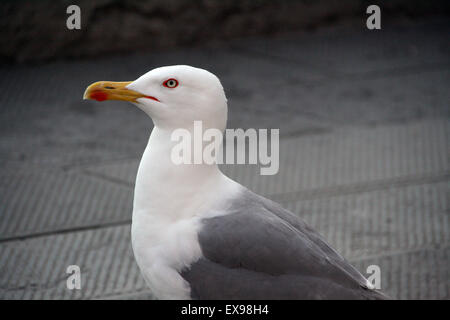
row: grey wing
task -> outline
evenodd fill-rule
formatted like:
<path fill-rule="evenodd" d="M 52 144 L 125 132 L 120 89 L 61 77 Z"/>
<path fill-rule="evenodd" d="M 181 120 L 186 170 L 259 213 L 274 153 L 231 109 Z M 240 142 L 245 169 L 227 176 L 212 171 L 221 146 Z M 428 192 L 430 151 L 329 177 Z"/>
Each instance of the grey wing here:
<path fill-rule="evenodd" d="M 245 190 L 240 197 L 233 202 L 227 210 L 229 214 L 203 220 L 202 228 L 199 233 L 199 240 L 204 256 L 182 272 L 182 276 L 190 283 L 192 298 L 205 299 L 380 299 L 382 295 L 367 288 L 365 278 L 322 239 L 320 235 L 308 226 L 299 218 L 272 201 Z"/>

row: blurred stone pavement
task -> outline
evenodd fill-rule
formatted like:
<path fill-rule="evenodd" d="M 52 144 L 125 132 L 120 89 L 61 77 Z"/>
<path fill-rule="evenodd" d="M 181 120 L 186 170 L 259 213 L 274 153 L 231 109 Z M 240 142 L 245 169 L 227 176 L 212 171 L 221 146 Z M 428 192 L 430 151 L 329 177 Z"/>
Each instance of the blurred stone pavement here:
<path fill-rule="evenodd" d="M 412 25 L 385 26 L 379 31 L 349 28 L 326 29 L 304 34 L 291 33 L 270 38 L 250 38 L 219 45 L 163 51 L 149 54 L 133 54 L 72 61 L 65 60 L 39 65 L 0 66 L 0 299 L 144 299 L 152 298 L 134 261 L 130 241 L 130 227 L 134 178 L 139 160 L 147 141 L 152 124 L 142 111 L 129 104 L 117 102 L 100 103 L 82 100 L 83 91 L 88 84 L 98 80 L 132 80 L 154 67 L 173 64 L 188 64 L 209 69 L 221 79 L 229 100 L 229 128 L 280 128 L 280 172 L 274 176 L 259 176 L 258 166 L 228 165 L 222 168 L 228 175 L 257 192 L 277 201 L 300 216 L 315 228 L 365 275 L 368 265 L 380 266 L 382 290 L 397 299 L 449 299 L 449 273 L 450 89 L 449 22 L 431 18 Z M 67 290 L 68 265 L 81 266 L 82 290 Z"/>

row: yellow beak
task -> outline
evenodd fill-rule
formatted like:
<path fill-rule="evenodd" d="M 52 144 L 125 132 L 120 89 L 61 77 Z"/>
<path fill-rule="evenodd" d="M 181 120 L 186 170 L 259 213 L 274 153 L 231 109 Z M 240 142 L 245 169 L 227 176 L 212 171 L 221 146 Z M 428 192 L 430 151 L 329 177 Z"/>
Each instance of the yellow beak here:
<path fill-rule="evenodd" d="M 109 100 L 119 100 L 124 101 L 135 102 L 139 98 L 147 98 L 160 101 L 154 97 L 145 95 L 135 91 L 125 88 L 132 82 L 118 82 L 100 81 L 92 84 L 87 87 L 82 98 L 100 101 Z"/>

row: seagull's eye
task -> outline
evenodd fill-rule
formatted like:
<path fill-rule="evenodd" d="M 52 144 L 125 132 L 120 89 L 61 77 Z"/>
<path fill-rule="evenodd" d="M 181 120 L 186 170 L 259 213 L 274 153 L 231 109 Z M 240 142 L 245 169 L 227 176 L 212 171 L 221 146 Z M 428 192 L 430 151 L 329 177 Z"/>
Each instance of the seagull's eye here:
<path fill-rule="evenodd" d="M 163 82 L 163 86 L 164 86 L 168 88 L 174 88 L 178 86 L 178 81 L 176 79 L 170 78 L 172 79 L 169 79 Z"/>

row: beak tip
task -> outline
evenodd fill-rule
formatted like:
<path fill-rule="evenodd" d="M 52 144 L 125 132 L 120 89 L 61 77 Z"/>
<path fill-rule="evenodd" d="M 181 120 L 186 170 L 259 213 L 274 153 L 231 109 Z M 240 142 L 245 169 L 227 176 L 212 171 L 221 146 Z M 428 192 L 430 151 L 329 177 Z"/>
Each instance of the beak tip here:
<path fill-rule="evenodd" d="M 83 100 L 89 100 L 88 89 L 86 89 L 83 94 Z"/>

